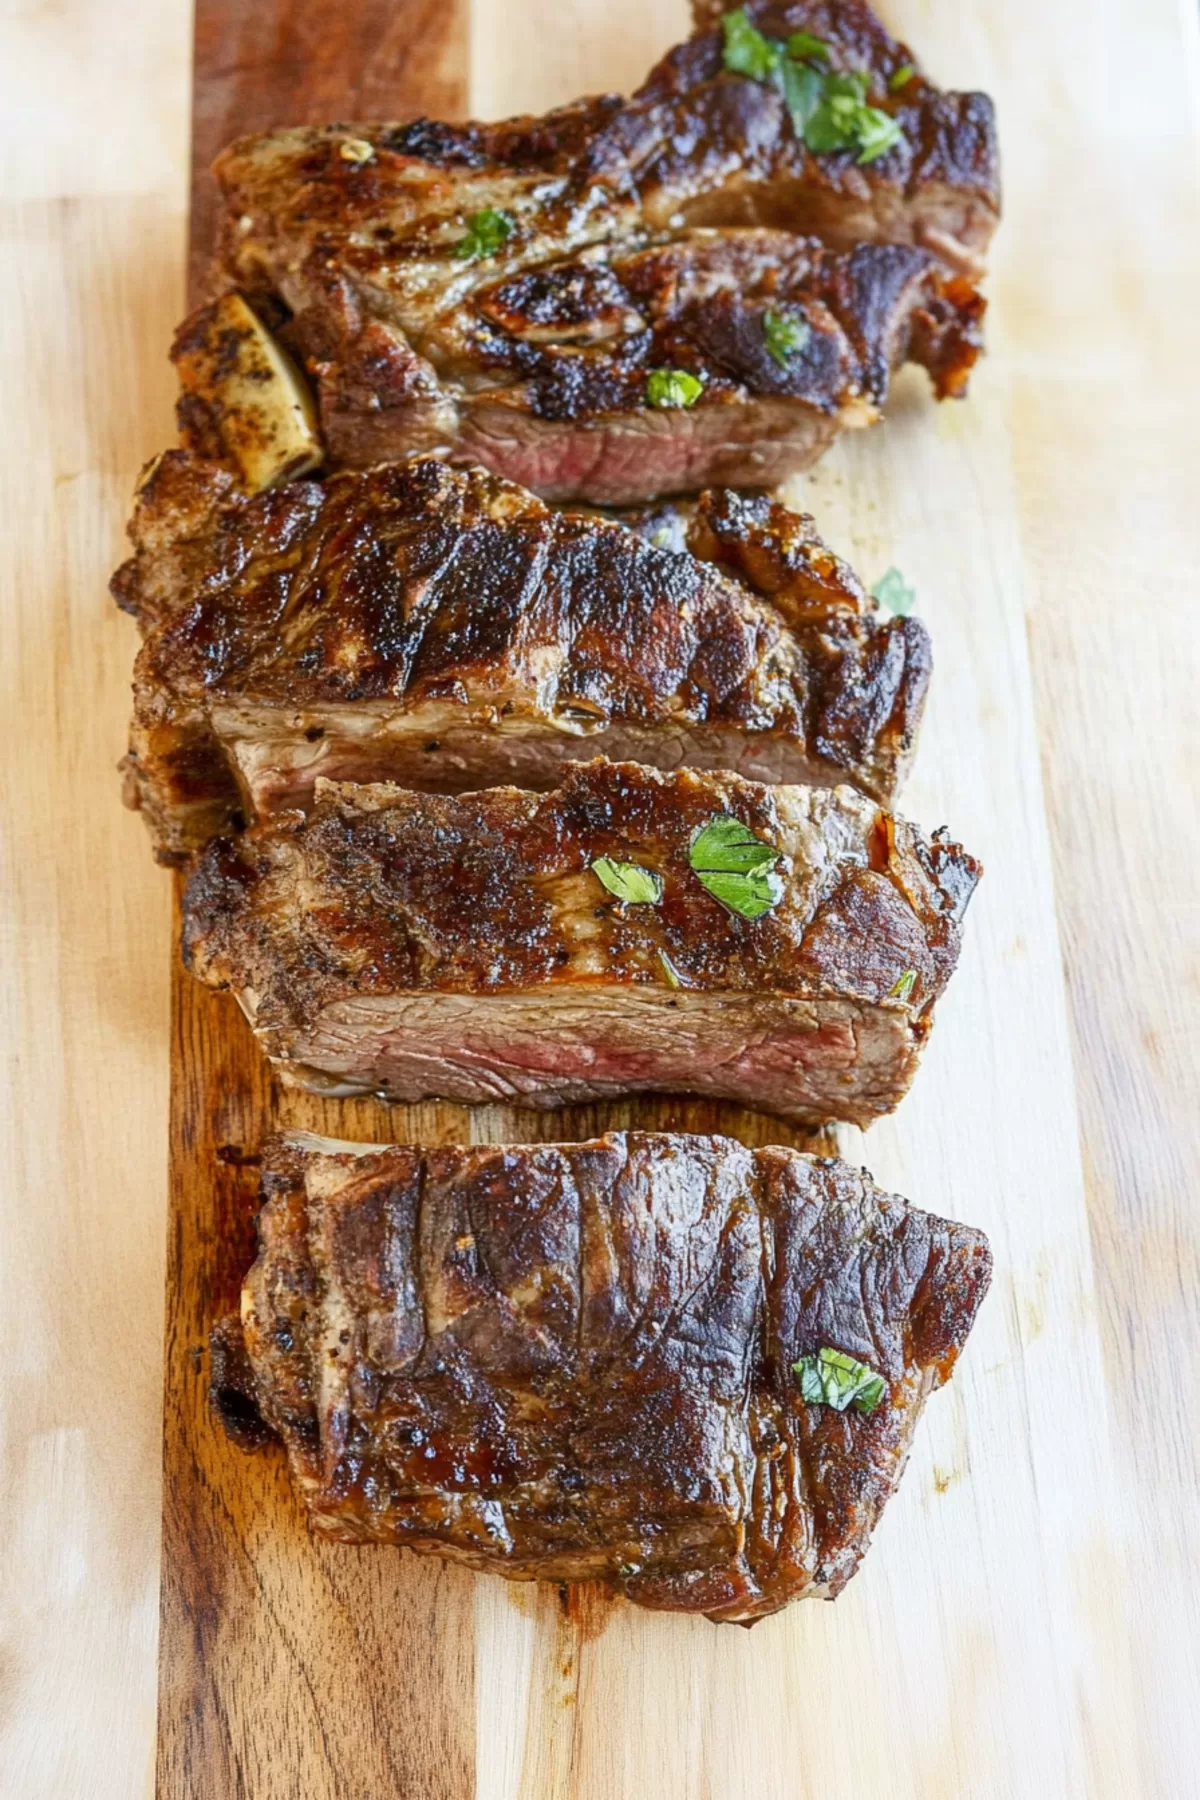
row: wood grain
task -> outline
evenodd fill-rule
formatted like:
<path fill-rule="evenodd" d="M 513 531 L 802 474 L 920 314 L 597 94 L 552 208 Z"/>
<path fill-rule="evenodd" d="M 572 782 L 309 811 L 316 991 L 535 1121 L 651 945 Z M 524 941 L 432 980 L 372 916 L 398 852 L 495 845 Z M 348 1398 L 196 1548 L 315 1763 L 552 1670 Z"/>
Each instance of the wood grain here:
<path fill-rule="evenodd" d="M 176 982 L 174 1060 L 160 1794 L 425 1800 L 821 1800 L 1191 1796 L 1200 1764 L 1196 1387 L 1200 1374 L 1197 1056 L 1195 504 L 1200 378 L 1189 301 L 1197 286 L 1196 13 L 1169 0 L 979 0 L 971 9 L 900 0 L 890 12 L 940 79 L 987 86 L 1000 101 L 1009 200 L 993 276 L 992 350 L 967 408 L 933 410 L 913 383 L 888 428 L 837 453 L 803 488 L 825 531 L 869 576 L 896 560 L 917 583 L 939 657 L 931 716 L 908 809 L 929 826 L 947 819 L 988 862 L 965 957 L 916 1088 L 898 1117 L 852 1148 L 885 1181 L 991 1231 L 1000 1273 L 955 1385 L 931 1405 L 907 1476 L 861 1575 L 834 1608 L 803 1607 L 745 1634 L 445 1573 L 425 1563 L 311 1546 L 275 1464 L 227 1451 L 203 1417 L 201 1346 L 246 1246 L 254 1166 L 238 1162 L 278 1105 L 233 1008 Z M 182 304 L 187 44 L 186 1 L 29 0 L 6 19 L 0 69 L 0 377 L 10 429 L 0 443 L 7 540 L 0 581 L 11 733 L 0 799 L 0 1000 L 8 1059 L 0 1144 L 0 1794 L 27 1800 L 129 1800 L 152 1780 L 167 989 L 168 885 L 114 799 L 133 635 L 103 595 L 136 467 L 170 431 L 165 345 Z M 307 42 L 320 50 L 310 116 L 461 110 L 467 38 L 461 14 L 332 9 L 306 30 L 232 1 L 215 22 L 197 160 L 227 131 L 301 113 Z M 470 37 L 471 109 L 490 115 L 635 81 L 682 26 L 681 5 L 476 0 Z M 520 1126 L 502 1113 L 291 1108 L 344 1131 L 499 1138 Z"/>
<path fill-rule="evenodd" d="M 366 1137 L 379 1132 L 379 1108 L 281 1099 L 236 1008 L 190 983 L 176 964 L 172 984 L 170 1181 L 164 1429 L 164 1501 L 157 1793 L 175 1800 L 248 1795 L 257 1800 L 339 1800 L 347 1794 L 419 1794 L 433 1800 L 455 1800 L 470 1790 L 474 1763 L 472 1585 L 461 1573 L 412 1558 L 347 1556 L 307 1536 L 277 1458 L 242 1458 L 213 1431 L 205 1400 L 207 1334 L 216 1315 L 235 1304 L 242 1274 L 252 1256 L 258 1145 L 285 1121 Z M 236 0 L 200 0 L 195 10 L 191 288 L 197 294 L 212 236 L 211 158 L 231 136 L 279 121 L 322 121 L 332 115 L 462 113 L 465 102 L 466 21 L 458 5 L 357 3 L 334 10 L 310 0 L 245 7 Z M 431 1139 L 454 1124 L 434 1109 L 413 1109 L 403 1127 Z"/>
<path fill-rule="evenodd" d="M 134 0 L 107 31 L 79 0 L 28 1 L 0 23 L 0 520 L 0 677 L 7 733 L 0 783 L 0 1727 L 0 1794 L 7 1800 L 125 1800 L 147 1793 L 153 1758 L 159 1545 L 162 1297 L 166 1162 L 169 889 L 146 863 L 139 823 L 117 804 L 115 765 L 124 743 L 133 634 L 106 594 L 134 478 L 148 445 L 171 428 L 172 380 L 161 350 L 184 295 L 187 22 L 174 9 Z M 88 69 L 63 55 L 86 44 Z"/>

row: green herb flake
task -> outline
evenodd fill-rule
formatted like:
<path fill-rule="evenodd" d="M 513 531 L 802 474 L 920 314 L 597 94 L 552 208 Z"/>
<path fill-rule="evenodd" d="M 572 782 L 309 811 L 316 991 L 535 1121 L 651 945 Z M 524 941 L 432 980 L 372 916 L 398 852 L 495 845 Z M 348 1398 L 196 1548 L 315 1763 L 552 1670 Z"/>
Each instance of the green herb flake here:
<path fill-rule="evenodd" d="M 802 127 L 805 145 L 814 152 L 857 149 L 859 164 L 872 162 L 902 140 L 903 134 L 899 125 L 889 114 L 866 103 L 869 79 L 863 71 L 827 75 L 824 79 L 821 101 Z"/>
<path fill-rule="evenodd" d="M 674 964 L 666 952 L 660 948 L 658 952 L 658 957 L 664 976 L 669 987 L 676 990 L 681 990 L 684 984 Z"/>
<path fill-rule="evenodd" d="M 372 144 L 365 140 L 352 138 L 341 141 L 338 147 L 340 158 L 353 166 L 361 165 L 371 160 L 375 153 Z"/>
<path fill-rule="evenodd" d="M 802 30 L 792 33 L 784 43 L 767 37 L 753 25 L 744 7 L 722 15 L 723 61 L 726 70 L 781 89 L 798 137 L 815 153 L 854 150 L 859 164 L 871 163 L 903 140 L 902 127 L 885 111 L 866 104 L 870 78 L 864 71 L 832 71 L 816 65 L 829 63 L 829 51 L 825 42 Z M 912 65 L 905 65 L 894 73 L 887 85 L 896 92 L 917 73 Z"/>
<path fill-rule="evenodd" d="M 701 827 L 693 839 L 689 853 L 690 866 L 706 891 L 734 913 L 753 921 L 774 908 L 781 900 L 785 887 L 775 868 L 783 853 L 753 834 L 741 821 L 728 814 L 717 814 Z"/>
<path fill-rule="evenodd" d="M 908 616 L 916 604 L 916 591 L 906 581 L 901 571 L 892 565 L 870 590 L 874 599 L 897 616 Z"/>
<path fill-rule="evenodd" d="M 767 81 L 776 73 L 782 60 L 779 46 L 766 38 L 751 22 L 743 7 L 723 15 L 721 22 L 723 35 L 723 61 L 725 69 L 758 81 Z"/>
<path fill-rule="evenodd" d="M 781 368 L 788 369 L 791 359 L 805 348 L 812 333 L 807 321 L 797 314 L 768 309 L 763 316 L 763 334 L 768 352 Z"/>
<path fill-rule="evenodd" d="M 626 904 L 658 904 L 663 898 L 663 878 L 656 872 L 632 863 L 616 861 L 603 855 L 591 862 L 590 868 L 607 891 Z"/>
<path fill-rule="evenodd" d="M 859 152 L 857 159 L 858 165 L 866 165 L 884 155 L 902 141 L 903 133 L 897 121 L 884 111 L 864 105 L 859 112 L 856 129 Z"/>
<path fill-rule="evenodd" d="M 823 1346 L 817 1352 L 803 1357 L 792 1366 L 800 1381 L 801 1397 L 807 1404 L 828 1406 L 840 1413 L 852 1406 L 860 1413 L 869 1414 L 880 1405 L 888 1389 L 883 1376 L 848 1354 Z"/>
<path fill-rule="evenodd" d="M 797 61 L 803 61 L 812 57 L 828 61 L 829 51 L 827 46 L 823 41 L 804 31 L 798 30 L 790 35 L 786 41 L 786 50 L 789 57 Z"/>
<path fill-rule="evenodd" d="M 660 409 L 684 409 L 692 407 L 702 394 L 704 386 L 703 380 L 687 371 L 669 368 L 652 370 L 648 377 L 645 390 L 647 403 L 651 406 Z"/>
<path fill-rule="evenodd" d="M 461 260 L 487 259 L 494 255 L 502 248 L 514 231 L 514 221 L 507 213 L 491 208 L 485 208 L 470 215 L 467 220 L 467 233 L 454 248 L 454 255 Z"/>
<path fill-rule="evenodd" d="M 807 124 L 822 102 L 826 77 L 820 70 L 806 63 L 799 63 L 787 58 L 782 63 L 779 75 L 783 93 L 797 136 L 803 137 Z"/>
<path fill-rule="evenodd" d="M 905 969 L 888 991 L 888 997 L 907 1002 L 911 998 L 917 979 L 917 971 L 913 969 Z"/>

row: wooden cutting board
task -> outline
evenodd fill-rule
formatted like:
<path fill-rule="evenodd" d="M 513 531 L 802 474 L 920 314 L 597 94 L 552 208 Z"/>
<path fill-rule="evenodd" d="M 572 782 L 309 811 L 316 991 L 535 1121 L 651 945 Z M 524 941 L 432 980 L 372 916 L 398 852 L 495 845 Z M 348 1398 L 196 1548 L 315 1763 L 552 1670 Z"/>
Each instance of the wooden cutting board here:
<path fill-rule="evenodd" d="M 1131 1794 L 1136 1791 L 1119 1511 L 1099 1498 L 1114 1491 L 1094 1309 L 1065 1006 L 1026 646 L 1005 377 L 1020 319 L 1000 315 L 970 404 L 937 409 L 911 373 L 901 379 L 889 425 L 842 448 L 795 489 L 829 540 L 871 580 L 896 561 L 916 584 L 938 657 L 930 717 L 905 810 L 930 828 L 946 821 L 988 868 L 962 959 L 914 1092 L 895 1119 L 843 1142 L 886 1185 L 989 1230 L 996 1255 L 996 1283 L 954 1385 L 931 1403 L 909 1471 L 861 1574 L 835 1606 L 803 1605 L 748 1632 L 643 1613 L 589 1590 L 510 1586 L 399 1552 L 321 1545 L 308 1538 L 278 1455 L 241 1455 L 216 1430 L 205 1405 L 208 1327 L 233 1304 L 252 1253 L 258 1146 L 269 1131 L 299 1125 L 345 1137 L 431 1142 L 580 1138 L 619 1124 L 730 1131 L 753 1143 L 796 1140 L 777 1122 L 730 1107 L 684 1102 L 579 1108 L 551 1119 L 513 1110 L 319 1101 L 276 1086 L 234 1004 L 174 975 L 158 1793 L 165 1800 L 767 1800 Z M 466 1 L 197 0 L 194 81 L 193 292 L 213 226 L 207 163 L 229 137 L 273 123 L 537 110 L 606 84 L 628 86 L 684 28 L 671 4 L 565 8 L 548 33 L 543 9 L 478 0 L 472 50 Z M 987 44 L 915 0 L 896 13 L 943 80 L 991 85 Z"/>

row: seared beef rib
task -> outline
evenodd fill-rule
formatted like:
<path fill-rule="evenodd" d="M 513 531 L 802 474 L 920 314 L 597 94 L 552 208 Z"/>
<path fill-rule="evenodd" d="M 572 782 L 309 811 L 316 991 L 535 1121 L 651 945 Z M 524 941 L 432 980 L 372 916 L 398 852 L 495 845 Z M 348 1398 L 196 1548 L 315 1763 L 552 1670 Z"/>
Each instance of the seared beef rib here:
<path fill-rule="evenodd" d="M 233 843 L 218 839 L 199 859 L 184 896 L 184 957 L 200 980 L 233 990 L 283 1078 L 323 1092 L 551 1106 L 637 1092 L 684 1091 L 734 1099 L 810 1125 L 841 1118 L 864 1126 L 903 1098 L 960 947 L 960 922 L 980 866 L 940 832 L 931 840 L 851 790 L 761 786 L 728 774 L 657 771 L 600 761 L 569 766 L 558 789 L 539 795 L 508 787 L 455 797 L 319 783 L 311 815 L 282 814 Z M 751 855 L 775 864 L 756 884 L 701 876 L 700 834 L 724 819 L 748 837 Z M 620 898 L 620 869 L 641 872 Z"/>
<path fill-rule="evenodd" d="M 849 780 L 883 801 L 891 801 L 915 743 L 930 667 L 929 639 L 920 621 L 883 616 L 846 565 L 825 548 L 808 517 L 724 490 L 704 497 L 690 519 L 692 554 L 663 551 L 613 522 L 554 514 L 530 494 L 482 471 L 458 472 L 431 458 L 289 485 L 249 499 L 221 467 L 176 450 L 161 457 L 141 487 L 131 531 L 137 554 L 114 578 L 114 592 L 143 628 L 126 780 L 163 860 L 178 860 L 242 819 L 309 802 L 316 778 L 389 781 L 445 793 L 508 781 L 527 787 L 554 786 L 565 760 L 604 754 L 665 766 L 726 767 L 761 779 L 828 784 Z"/>
<path fill-rule="evenodd" d="M 213 1395 L 239 1437 L 256 1439 L 265 1425 L 282 1439 L 313 1529 L 349 1543 L 392 1542 L 516 1579 L 603 1580 L 637 1604 L 749 1623 L 802 1596 L 834 1598 L 857 1568 L 881 1510 L 897 1485 L 925 1396 L 949 1377 L 991 1278 L 983 1234 L 918 1211 L 842 1163 L 777 1148 L 749 1151 L 730 1139 L 629 1133 L 582 1144 L 473 1148 L 376 1148 L 305 1139 L 278 1142 L 265 1156 L 259 1256 L 244 1285 L 241 1315 L 214 1334 Z M 830 1349 L 878 1375 L 859 1408 L 806 1402 L 795 1365 Z"/>

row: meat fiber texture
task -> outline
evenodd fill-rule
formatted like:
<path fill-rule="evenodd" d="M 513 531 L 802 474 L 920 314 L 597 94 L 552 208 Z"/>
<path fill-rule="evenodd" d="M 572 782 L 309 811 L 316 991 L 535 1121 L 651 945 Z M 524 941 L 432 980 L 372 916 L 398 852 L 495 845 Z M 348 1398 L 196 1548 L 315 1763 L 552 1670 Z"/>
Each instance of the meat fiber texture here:
<path fill-rule="evenodd" d="M 707 28 L 665 57 L 631 100 L 609 95 L 496 125 L 350 124 L 285 129 L 238 140 L 214 165 L 225 208 L 213 291 L 236 287 L 274 324 L 314 382 L 330 460 L 357 466 L 420 450 L 482 463 L 547 497 L 623 505 L 714 484 L 771 486 L 817 459 L 840 430 L 876 420 L 886 400 L 891 369 L 907 358 L 927 366 L 938 394 L 961 395 L 979 348 L 983 303 L 971 282 L 999 215 L 997 157 L 991 105 L 984 95 L 941 93 L 858 0 L 830 4 L 749 6 L 754 23 L 777 39 L 804 28 L 828 46 L 828 68 L 867 72 L 872 104 L 892 114 L 903 135 L 892 150 L 863 166 L 853 151 L 809 152 L 776 86 L 724 68 L 720 30 Z M 180 408 L 185 443 L 207 454 L 221 454 L 220 401 L 189 394 Z M 648 375 L 661 367 L 688 372 L 704 384 L 695 404 L 662 408 L 650 403 Z M 763 324 L 770 310 L 787 313 L 804 341 L 782 359 L 771 354 Z M 484 211 L 504 215 L 509 236 L 469 257 L 471 220 Z M 212 327 L 204 310 L 184 325 L 177 349 L 182 358 Z"/>
<path fill-rule="evenodd" d="M 240 822 L 310 802 L 317 778 L 391 782 L 446 793 L 510 781 L 532 789 L 554 786 L 566 761 L 604 754 L 666 767 L 726 768 L 767 781 L 853 784 L 890 803 L 913 753 L 931 665 L 928 635 L 919 621 L 883 614 L 848 567 L 822 543 L 811 520 L 767 499 L 712 491 L 690 515 L 684 549 L 663 549 L 610 521 L 554 513 L 526 491 L 480 470 L 461 472 L 429 458 L 287 485 L 250 499 L 220 465 L 178 450 L 161 457 L 141 485 L 130 533 L 137 553 L 114 577 L 114 592 L 143 628 L 126 778 L 162 860 L 177 861 Z"/>
<path fill-rule="evenodd" d="M 766 787 L 729 774 L 657 771 L 599 760 L 569 767 L 559 788 L 542 795 L 506 787 L 452 798 L 389 787 L 319 784 L 311 815 L 283 814 L 236 841 L 218 840 L 199 858 L 184 895 L 183 950 L 190 969 L 208 984 L 234 990 L 262 1045 L 286 1079 L 321 1092 L 553 1106 L 639 1092 L 685 1092 L 729 1098 L 811 1126 L 841 1119 L 864 1125 L 895 1107 L 910 1085 L 934 1010 L 959 955 L 961 918 L 981 870 L 943 831 L 930 838 L 847 788 Z M 698 832 L 724 814 L 779 851 L 777 905 L 757 919 L 739 915 L 706 889 L 690 863 Z M 607 890 L 592 866 L 601 857 L 642 867 L 662 882 L 657 904 L 628 904 Z"/>
<path fill-rule="evenodd" d="M 925 1397 L 949 1377 L 990 1281 L 991 1256 L 982 1233 L 918 1211 L 839 1161 L 708 1137 L 622 1133 L 584 1144 L 432 1149 L 343 1145 L 306 1137 L 276 1142 L 265 1155 L 259 1256 L 244 1285 L 240 1316 L 214 1334 L 213 1397 L 236 1435 L 250 1443 L 278 1433 L 314 1529 L 348 1543 L 392 1542 L 516 1579 L 601 1580 L 640 1605 L 749 1623 L 800 1597 L 835 1597 L 857 1568 L 883 1506 L 898 1483 Z M 870 1413 L 805 1403 L 793 1365 L 827 1347 L 868 1363 L 887 1387 Z"/>

